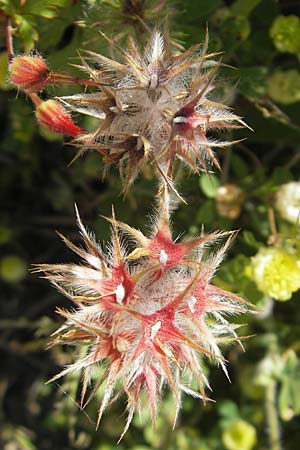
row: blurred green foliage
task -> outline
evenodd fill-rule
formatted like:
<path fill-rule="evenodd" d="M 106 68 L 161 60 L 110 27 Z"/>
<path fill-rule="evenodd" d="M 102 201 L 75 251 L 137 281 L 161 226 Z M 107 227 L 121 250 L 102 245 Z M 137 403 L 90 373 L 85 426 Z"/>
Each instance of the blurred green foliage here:
<path fill-rule="evenodd" d="M 275 47 L 281 52 L 287 52 L 296 54 L 300 55 L 300 44 L 299 40 L 300 26 L 300 19 L 297 15 L 283 16 L 277 16 L 270 30 L 270 35 L 273 40 Z"/>
<path fill-rule="evenodd" d="M 299 259 L 299 223 L 289 223 L 274 209 L 276 194 L 281 185 L 293 180 L 300 182 L 300 80 L 299 63 L 300 3 L 269 0 L 171 0 L 166 2 L 150 0 L 76 0 L 0 0 L 0 24 L 2 32 L 0 54 L 0 154 L 1 162 L 0 195 L 2 208 L 0 217 L 1 345 L 2 354 L 0 384 L 1 407 L 0 446 L 4 450 L 61 450 L 78 449 L 101 450 L 148 450 L 152 449 L 177 450 L 232 450 L 297 449 L 300 436 L 299 414 L 300 410 L 300 293 L 296 291 L 288 302 L 277 302 L 259 289 L 249 272 L 252 257 L 264 246 L 284 247 Z M 93 421 L 97 414 L 98 396 L 83 413 L 78 406 L 80 375 L 75 374 L 56 384 L 44 384 L 62 366 L 73 361 L 72 349 L 57 348 L 45 352 L 48 337 L 57 327 L 59 320 L 54 313 L 56 306 L 69 307 L 68 301 L 26 269 L 33 263 L 69 261 L 72 257 L 55 235 L 57 229 L 77 242 L 78 236 L 75 226 L 74 201 L 78 205 L 85 225 L 94 230 L 99 241 L 106 242 L 109 235 L 108 225 L 99 215 L 109 215 L 113 203 L 119 219 L 145 231 L 145 219 L 152 207 L 156 184 L 151 169 L 140 177 L 125 199 L 120 196 L 121 186 L 117 170 L 112 170 L 105 180 L 101 180 L 102 164 L 100 155 L 89 153 L 68 167 L 75 150 L 63 142 L 60 136 L 40 130 L 34 119 L 33 109 L 26 96 L 13 90 L 7 81 L 7 56 L 4 35 L 6 16 L 11 16 L 15 52 L 37 51 L 47 58 L 52 69 L 80 73 L 75 66 L 79 61 L 77 49 L 108 52 L 107 43 L 97 31 L 102 30 L 122 47 L 129 32 L 142 41 L 146 34 L 143 22 L 150 28 L 163 21 L 168 13 L 173 39 L 187 47 L 204 39 L 207 23 L 210 37 L 210 51 L 223 51 L 219 93 L 254 130 L 236 130 L 229 138 L 246 140 L 218 153 L 223 171 L 198 177 L 183 170 L 178 173 L 178 186 L 189 205 L 180 204 L 173 220 L 176 233 L 196 234 L 202 230 L 233 229 L 241 230 L 214 282 L 244 297 L 258 306 L 257 316 L 248 318 L 242 334 L 257 336 L 242 342 L 247 350 L 244 355 L 238 345 L 226 350 L 232 384 L 228 383 L 221 371 L 208 363 L 207 367 L 214 389 L 211 397 L 217 402 L 204 405 L 192 398 L 184 398 L 182 411 L 176 429 L 172 431 L 173 406 L 171 396 L 166 392 L 156 430 L 152 429 L 150 416 L 145 397 L 142 419 L 137 418 L 120 445 L 116 444 L 124 423 L 122 398 L 112 406 L 96 433 Z M 63 93 L 69 94 L 70 87 L 64 87 Z"/>

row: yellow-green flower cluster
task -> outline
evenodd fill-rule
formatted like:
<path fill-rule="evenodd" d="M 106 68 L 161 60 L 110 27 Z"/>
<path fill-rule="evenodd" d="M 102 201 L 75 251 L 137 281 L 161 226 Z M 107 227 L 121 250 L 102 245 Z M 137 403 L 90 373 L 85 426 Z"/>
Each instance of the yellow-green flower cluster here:
<path fill-rule="evenodd" d="M 251 277 L 256 283 L 258 288 L 267 295 L 277 300 L 284 301 L 289 300 L 294 292 L 300 288 L 300 258 L 293 254 L 289 253 L 286 249 L 273 247 L 261 248 L 257 254 L 252 259 L 251 266 Z"/>
<path fill-rule="evenodd" d="M 299 71 L 295 69 L 291 69 L 287 70 L 276 69 L 267 79 L 267 92 L 271 99 L 278 103 L 285 104 L 292 104 L 300 100 L 300 75 Z"/>
<path fill-rule="evenodd" d="M 274 21 L 270 30 L 270 36 L 272 39 L 274 44 L 278 51 L 283 52 L 298 54 L 300 53 L 300 42 L 299 38 L 300 24 L 300 18 L 295 15 L 283 16 L 285 15 L 280 15 Z"/>

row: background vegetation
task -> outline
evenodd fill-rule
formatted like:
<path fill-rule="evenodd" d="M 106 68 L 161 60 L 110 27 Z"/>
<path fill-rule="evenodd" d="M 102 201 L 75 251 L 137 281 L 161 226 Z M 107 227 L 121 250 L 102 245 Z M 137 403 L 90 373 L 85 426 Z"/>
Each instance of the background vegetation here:
<path fill-rule="evenodd" d="M 283 210 L 288 198 L 280 204 L 277 193 L 282 185 L 292 181 L 300 182 L 300 76 L 299 67 L 300 45 L 300 2 L 267 0 L 180 0 L 163 2 L 147 0 L 45 0 L 0 0 L 1 51 L 0 56 L 0 159 L 1 163 L 0 200 L 2 207 L 0 221 L 1 335 L 0 339 L 1 359 L 0 390 L 1 407 L 0 447 L 6 450 L 128 449 L 205 450 L 297 449 L 300 438 L 299 414 L 300 410 L 300 296 L 298 288 L 291 289 L 285 302 L 277 300 L 285 282 L 289 287 L 291 271 L 300 280 L 296 265 L 300 258 L 299 222 L 288 220 Z M 66 299 L 28 270 L 33 263 L 69 261 L 73 258 L 55 234 L 56 229 L 76 241 L 78 237 L 75 225 L 74 202 L 78 205 L 84 223 L 94 230 L 99 241 L 106 241 L 109 234 L 108 226 L 99 214 L 109 215 L 113 202 L 119 219 L 145 231 L 145 219 L 151 208 L 157 184 L 150 169 L 139 178 L 125 199 L 120 196 L 121 186 L 117 170 L 112 170 L 103 182 L 101 176 L 102 166 L 101 157 L 91 152 L 68 167 L 75 150 L 58 136 L 38 127 L 30 101 L 7 82 L 7 56 L 4 36 L 6 15 L 12 17 L 15 53 L 37 51 L 45 57 L 53 70 L 67 69 L 66 65 L 78 63 L 77 48 L 110 53 L 106 42 L 97 31 L 103 31 L 123 46 L 127 32 L 135 34 L 140 42 L 147 33 L 138 16 L 151 28 L 164 17 L 168 13 L 172 37 L 187 47 L 202 40 L 208 23 L 211 51 L 224 51 L 221 60 L 229 66 L 222 69 L 219 79 L 225 81 L 227 101 L 255 131 L 237 130 L 231 138 L 248 138 L 232 148 L 218 152 L 223 170 L 210 177 L 180 173 L 178 185 L 190 205 L 181 204 L 174 216 L 174 231 L 196 234 L 204 226 L 207 231 L 218 229 L 241 229 L 239 235 L 217 277 L 215 283 L 241 295 L 257 305 L 260 312 L 254 317 L 247 318 L 243 333 L 257 335 L 245 342 L 246 354 L 237 345 L 226 350 L 232 384 L 216 366 L 207 367 L 216 403 L 204 406 L 197 400 L 185 398 L 177 428 L 171 433 L 173 410 L 167 393 L 163 402 L 156 432 L 152 429 L 150 417 L 142 422 L 137 419 L 118 447 L 116 442 L 124 423 L 124 403 L 120 401 L 110 409 L 96 433 L 94 423 L 98 403 L 96 398 L 84 414 L 78 409 L 79 373 L 47 386 L 44 382 L 73 359 L 72 349 L 57 348 L 45 352 L 49 334 L 56 329 L 60 319 L 55 314 L 55 306 L 70 306 Z M 255 271 L 259 260 L 253 259 L 265 246 L 283 254 L 282 266 L 275 265 L 266 279 L 260 280 Z M 297 263 L 289 267 L 285 259 L 287 253 Z M 66 86 L 60 93 L 75 92 Z M 270 284 L 276 292 L 270 294 Z"/>

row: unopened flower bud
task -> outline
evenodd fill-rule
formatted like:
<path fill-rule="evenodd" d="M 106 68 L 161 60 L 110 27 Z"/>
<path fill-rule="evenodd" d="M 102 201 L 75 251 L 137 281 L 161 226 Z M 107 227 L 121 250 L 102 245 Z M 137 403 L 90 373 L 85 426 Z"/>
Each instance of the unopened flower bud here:
<path fill-rule="evenodd" d="M 9 67 L 9 71 L 10 81 L 20 89 L 29 93 L 34 93 L 39 91 L 44 88 L 48 81 L 50 71 L 45 62 L 43 58 L 37 55 L 24 55 L 15 57 Z"/>
<path fill-rule="evenodd" d="M 242 190 L 236 185 L 232 184 L 226 184 L 219 187 L 217 191 L 216 198 L 216 205 L 218 213 L 222 216 L 227 217 L 231 219 L 236 219 L 240 214 L 241 210 L 241 206 L 244 199 L 244 194 Z"/>
<path fill-rule="evenodd" d="M 275 206 L 279 213 L 280 213 L 281 217 L 292 223 L 296 223 L 300 221 L 300 182 L 291 182 L 282 185 L 279 189 L 276 195 L 275 200 Z"/>
<path fill-rule="evenodd" d="M 273 247 L 261 248 L 257 254 L 252 259 L 252 278 L 255 282 L 260 290 L 271 297 L 277 300 L 285 301 L 290 299 L 293 292 L 297 291 L 300 287 L 300 261 L 295 254 L 289 253 L 286 249 Z"/>
<path fill-rule="evenodd" d="M 74 137 L 78 135 L 82 130 L 82 129 L 75 124 L 72 119 L 70 115 L 57 101 L 51 99 L 46 101 L 42 101 L 37 105 L 36 112 L 36 117 L 39 123 L 43 126 L 49 130 L 57 133 Z"/>

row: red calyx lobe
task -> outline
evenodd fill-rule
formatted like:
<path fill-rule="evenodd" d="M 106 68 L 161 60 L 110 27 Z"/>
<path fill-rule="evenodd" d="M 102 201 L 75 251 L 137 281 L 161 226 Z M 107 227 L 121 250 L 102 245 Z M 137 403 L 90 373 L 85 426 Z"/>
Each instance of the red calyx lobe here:
<path fill-rule="evenodd" d="M 195 113 L 193 108 L 183 108 L 183 109 L 179 111 L 173 119 L 173 126 L 175 133 L 186 138 L 192 138 L 192 131 L 195 127 L 196 118 Z"/>
<path fill-rule="evenodd" d="M 123 263 L 120 263 L 119 265 L 112 268 L 112 273 L 110 278 L 106 280 L 103 280 L 102 285 L 104 292 L 104 297 L 107 293 L 107 297 L 111 302 L 112 298 L 114 303 L 116 302 L 116 290 L 118 286 L 122 285 L 124 289 L 124 297 L 122 300 L 122 305 L 127 305 L 133 297 L 136 283 L 128 273 Z"/>
<path fill-rule="evenodd" d="M 194 304 L 192 309 L 194 310 L 193 314 L 196 316 L 202 315 L 205 311 L 207 300 L 207 298 L 211 295 L 210 290 L 209 288 L 212 287 L 202 280 L 199 280 L 191 295 L 198 301 Z"/>
<path fill-rule="evenodd" d="M 159 259 L 161 255 L 161 251 L 163 250 L 167 256 L 167 259 L 165 263 L 161 262 L 165 269 L 169 268 L 178 264 L 181 260 L 185 254 L 185 249 L 183 244 L 179 243 L 174 243 L 169 233 L 165 233 L 159 229 L 154 237 L 151 241 L 148 247 L 152 254 L 152 258 Z"/>
<path fill-rule="evenodd" d="M 156 341 L 157 336 L 162 344 L 171 341 L 175 341 L 181 338 L 182 334 L 174 323 L 176 308 L 176 306 L 173 301 L 156 312 L 149 315 L 130 312 L 133 314 L 140 320 L 143 331 L 143 335 L 135 351 L 134 359 L 138 357 L 141 353 L 147 349 L 154 349 L 159 353 L 164 354 L 164 353 Z"/>

